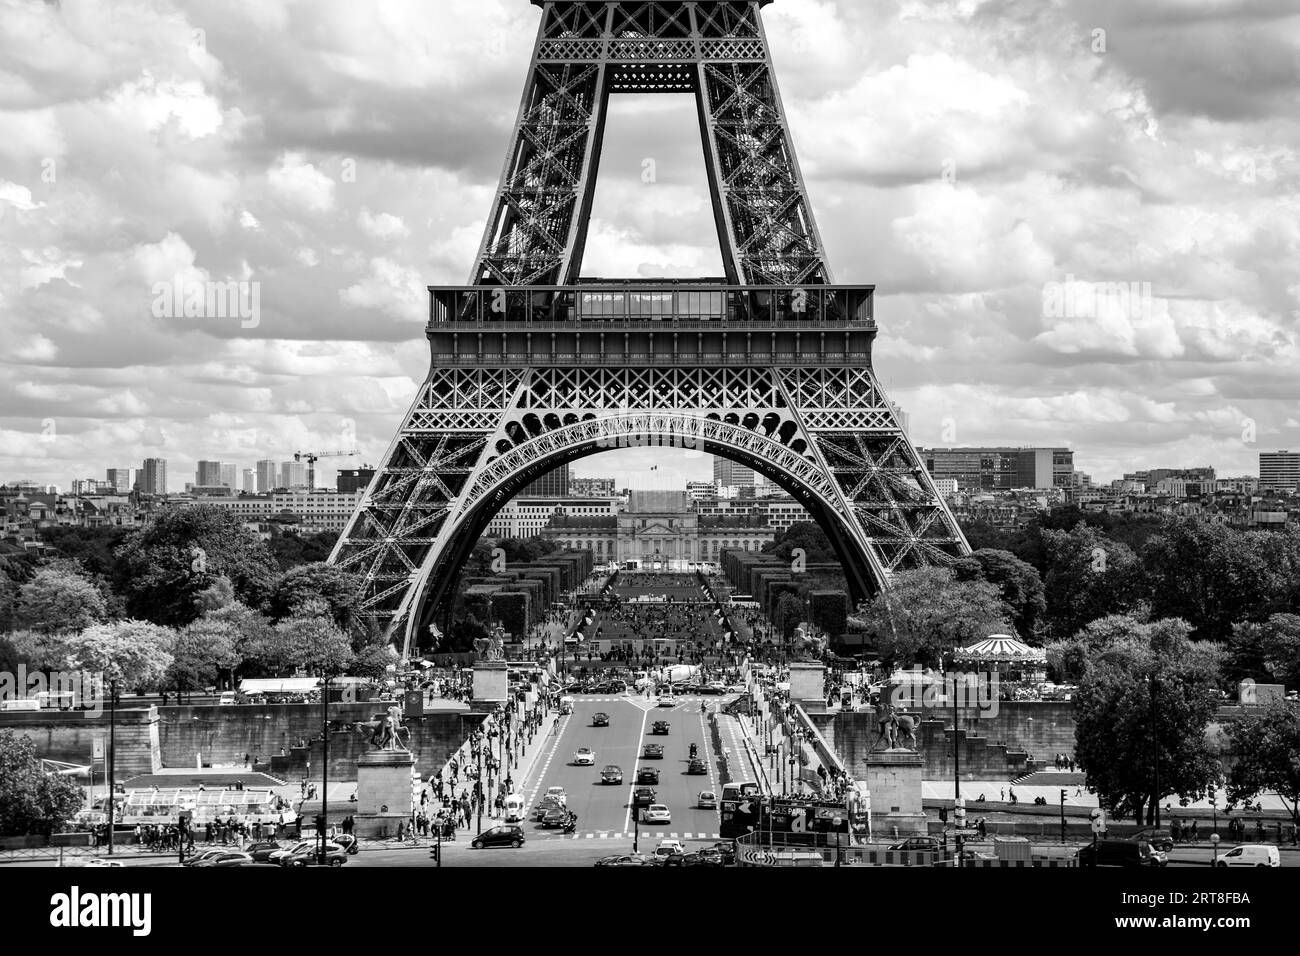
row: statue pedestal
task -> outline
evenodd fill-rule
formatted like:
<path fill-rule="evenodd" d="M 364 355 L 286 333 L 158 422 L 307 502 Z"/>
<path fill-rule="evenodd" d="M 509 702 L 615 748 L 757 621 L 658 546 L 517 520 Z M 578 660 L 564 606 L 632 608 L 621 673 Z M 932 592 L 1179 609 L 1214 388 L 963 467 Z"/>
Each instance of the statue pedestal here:
<path fill-rule="evenodd" d="M 505 704 L 509 696 L 508 664 L 504 661 L 479 661 L 474 664 L 471 703 L 474 710 L 490 710 L 498 704 Z"/>
<path fill-rule="evenodd" d="M 796 661 L 789 665 L 790 700 L 802 705 L 807 712 L 825 712 L 824 676 L 825 670 L 821 663 Z"/>
<path fill-rule="evenodd" d="M 871 821 L 874 840 L 927 834 L 926 818 L 922 806 L 922 773 L 924 761 L 920 754 L 910 750 L 895 749 L 869 753 L 866 758 L 866 785 L 870 795 Z"/>
<path fill-rule="evenodd" d="M 355 832 L 358 837 L 379 838 L 395 836 L 399 824 L 410 819 L 414 789 L 418 784 L 414 755 L 405 750 L 369 752 L 357 758 L 357 801 L 352 812 L 355 819 Z"/>

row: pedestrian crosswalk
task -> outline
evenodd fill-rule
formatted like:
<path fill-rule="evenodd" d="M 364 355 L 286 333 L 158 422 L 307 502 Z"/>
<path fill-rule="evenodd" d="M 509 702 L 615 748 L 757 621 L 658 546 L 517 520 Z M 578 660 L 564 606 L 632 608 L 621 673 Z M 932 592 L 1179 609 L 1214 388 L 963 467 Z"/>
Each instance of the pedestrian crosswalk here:
<path fill-rule="evenodd" d="M 588 832 L 584 831 L 576 834 L 563 834 L 559 833 L 547 834 L 551 839 L 580 840 L 632 840 L 634 835 L 630 832 Z M 719 840 L 719 833 L 692 832 L 680 833 L 675 832 L 667 833 L 656 831 L 640 830 L 639 835 L 641 840 L 652 839 Z"/>

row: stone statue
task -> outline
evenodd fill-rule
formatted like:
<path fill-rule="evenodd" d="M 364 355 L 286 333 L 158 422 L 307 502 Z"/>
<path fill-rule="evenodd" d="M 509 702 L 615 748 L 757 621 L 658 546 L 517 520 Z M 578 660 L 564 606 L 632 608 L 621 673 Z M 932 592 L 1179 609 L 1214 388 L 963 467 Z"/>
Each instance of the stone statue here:
<path fill-rule="evenodd" d="M 499 625 L 492 629 L 488 638 L 476 639 L 474 643 L 478 659 L 482 661 L 501 661 L 505 660 L 504 651 L 504 629 Z"/>
<path fill-rule="evenodd" d="M 373 732 L 370 739 L 370 744 L 381 750 L 396 751 L 404 751 L 409 749 L 403 739 L 403 735 L 409 741 L 409 731 L 402 726 L 401 709 L 396 706 L 392 706 L 387 709 L 387 715 L 372 722 Z"/>
<path fill-rule="evenodd" d="M 884 742 L 886 750 L 905 749 L 916 751 L 918 722 L 917 718 L 896 712 L 895 706 L 882 698 L 876 705 L 875 711 L 878 733 L 874 746 Z"/>

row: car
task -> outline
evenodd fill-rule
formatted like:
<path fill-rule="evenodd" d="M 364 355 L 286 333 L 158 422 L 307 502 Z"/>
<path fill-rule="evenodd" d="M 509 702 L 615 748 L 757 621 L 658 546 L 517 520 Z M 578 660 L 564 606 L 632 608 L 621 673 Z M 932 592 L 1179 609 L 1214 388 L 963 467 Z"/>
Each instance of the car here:
<path fill-rule="evenodd" d="M 595 866 L 644 866 L 649 865 L 648 860 L 644 855 L 637 853 L 629 854 L 611 856 L 602 858 L 596 861 Z"/>
<path fill-rule="evenodd" d="M 210 847 L 196 851 L 194 855 L 185 860 L 182 865 L 189 867 L 195 866 L 206 860 L 230 849 L 227 845 L 218 847 Z"/>
<path fill-rule="evenodd" d="M 636 777 L 636 784 L 649 784 L 658 785 L 660 775 L 659 770 L 654 768 L 644 767 L 638 770 Z"/>
<path fill-rule="evenodd" d="M 727 687 L 722 681 L 710 681 L 705 687 L 705 692 L 713 694 L 725 694 L 727 691 Z"/>
<path fill-rule="evenodd" d="M 100 858 L 94 858 L 86 860 L 82 865 L 83 867 L 103 868 L 109 868 L 124 867 L 125 863 L 120 860 L 112 860 Z"/>
<path fill-rule="evenodd" d="M 659 720 L 653 723 L 651 729 L 651 733 L 655 735 L 668 735 L 670 732 L 670 724 L 666 721 Z"/>
<path fill-rule="evenodd" d="M 717 842 L 709 849 L 718 853 L 724 866 L 734 864 L 736 855 L 736 847 L 733 841 Z"/>
<path fill-rule="evenodd" d="M 252 864 L 254 861 L 252 856 L 246 852 L 227 850 L 213 855 L 207 856 L 202 860 L 191 865 L 197 868 L 227 868 Z"/>
<path fill-rule="evenodd" d="M 633 792 L 633 808 L 647 807 L 655 803 L 657 799 L 657 793 L 653 788 L 643 786 L 636 788 Z"/>
<path fill-rule="evenodd" d="M 567 806 L 567 794 L 565 790 L 562 786 L 553 786 L 548 788 L 546 793 L 542 799 L 551 798 L 557 800 L 563 806 Z"/>
<path fill-rule="evenodd" d="M 707 774 L 707 766 L 702 759 L 697 758 L 689 760 L 686 774 L 696 775 Z"/>
<path fill-rule="evenodd" d="M 603 712 L 599 712 L 593 715 L 592 722 L 592 727 L 608 727 L 610 722 L 609 715 Z"/>
<path fill-rule="evenodd" d="M 643 759 L 663 759 L 664 753 L 664 746 L 657 744 L 646 744 L 643 749 Z"/>
<path fill-rule="evenodd" d="M 722 867 L 723 865 L 720 854 L 715 850 L 706 849 L 682 854 L 673 854 L 665 857 L 662 861 L 662 865 L 666 867 Z"/>
<path fill-rule="evenodd" d="M 554 807 L 545 811 L 540 821 L 541 827 L 546 829 L 561 828 L 567 825 L 572 814 L 566 809 L 558 807 Z"/>
<path fill-rule="evenodd" d="M 1157 850 L 1167 853 L 1173 849 L 1174 843 L 1171 832 L 1165 829 L 1142 828 L 1125 839 L 1148 843 Z"/>
<path fill-rule="evenodd" d="M 1215 867 L 1245 866 L 1258 867 L 1280 867 L 1280 861 L 1279 852 L 1276 846 L 1258 844 L 1237 846 L 1225 853 L 1216 856 Z"/>
<path fill-rule="evenodd" d="M 583 747 L 578 749 L 573 758 L 573 764 L 577 766 L 594 766 L 595 762 L 595 754 L 591 749 Z"/>
<path fill-rule="evenodd" d="M 941 848 L 940 841 L 935 838 L 914 836 L 888 846 L 890 850 L 921 851 L 930 851 L 939 852 Z"/>
<path fill-rule="evenodd" d="M 315 841 L 304 841 L 296 846 L 287 854 L 283 856 L 273 855 L 272 861 L 286 867 L 297 868 L 319 865 L 318 847 Z M 325 863 L 331 867 L 340 867 L 346 862 L 347 851 L 333 842 L 327 842 L 325 848 Z"/>
<path fill-rule="evenodd" d="M 270 858 L 272 854 L 284 848 L 282 844 L 273 840 L 250 843 L 246 848 L 244 852 L 248 853 L 256 863 L 263 863 L 270 862 Z"/>
<path fill-rule="evenodd" d="M 641 815 L 642 822 L 649 824 L 671 824 L 671 811 L 665 804 L 652 804 L 643 809 Z"/>
<path fill-rule="evenodd" d="M 359 851 L 359 844 L 357 838 L 351 834 L 340 834 L 332 839 L 350 855 L 356 855 Z"/>
<path fill-rule="evenodd" d="M 489 828 L 474 838 L 470 845 L 475 849 L 506 846 L 517 848 L 521 847 L 525 841 L 525 837 L 522 827 L 516 824 L 505 824 Z"/>
<path fill-rule="evenodd" d="M 697 799 L 697 808 L 702 809 L 717 809 L 717 798 L 715 792 L 710 790 L 704 790 L 699 793 Z"/>
<path fill-rule="evenodd" d="M 553 809 L 566 809 L 565 804 L 555 798 L 548 795 L 541 798 L 533 807 L 531 812 L 532 818 L 536 821 L 540 821 L 547 812 Z"/>
<path fill-rule="evenodd" d="M 601 782 L 604 784 L 621 784 L 623 781 L 623 773 L 620 767 L 616 765 L 607 765 L 601 772 Z"/>
<path fill-rule="evenodd" d="M 659 695 L 657 699 L 657 707 L 674 707 L 676 703 L 674 695 L 670 693 Z"/>
<path fill-rule="evenodd" d="M 683 845 L 679 840 L 673 839 L 665 839 L 660 841 L 653 854 L 661 862 L 668 857 L 675 855 L 683 855 L 685 851 Z"/>
<path fill-rule="evenodd" d="M 1152 850 L 1149 843 L 1123 840 L 1100 840 L 1093 844 L 1086 845 L 1079 850 L 1077 858 L 1079 867 L 1115 866 L 1120 867 L 1158 867 L 1162 865 L 1158 855 Z"/>

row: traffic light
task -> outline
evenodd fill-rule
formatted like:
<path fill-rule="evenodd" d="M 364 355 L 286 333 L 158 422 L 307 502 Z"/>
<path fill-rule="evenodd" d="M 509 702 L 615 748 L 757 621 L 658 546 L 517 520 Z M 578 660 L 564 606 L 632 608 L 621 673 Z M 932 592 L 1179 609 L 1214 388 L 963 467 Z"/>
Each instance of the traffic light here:
<path fill-rule="evenodd" d="M 436 862 L 440 867 L 440 854 L 441 848 L 440 843 L 434 843 L 430 849 L 430 858 Z"/>

